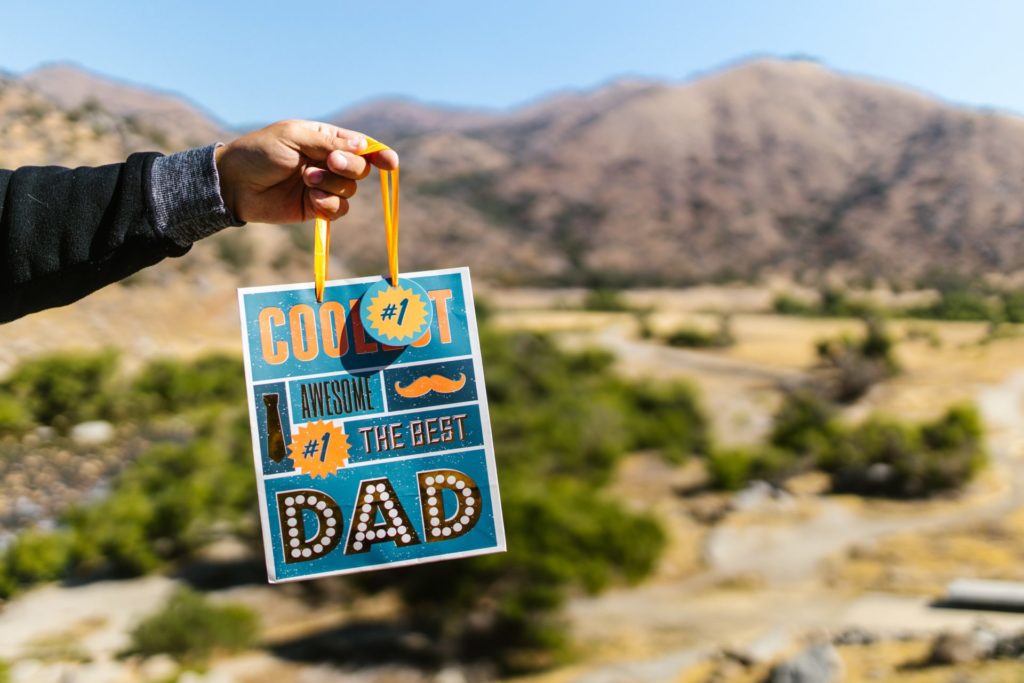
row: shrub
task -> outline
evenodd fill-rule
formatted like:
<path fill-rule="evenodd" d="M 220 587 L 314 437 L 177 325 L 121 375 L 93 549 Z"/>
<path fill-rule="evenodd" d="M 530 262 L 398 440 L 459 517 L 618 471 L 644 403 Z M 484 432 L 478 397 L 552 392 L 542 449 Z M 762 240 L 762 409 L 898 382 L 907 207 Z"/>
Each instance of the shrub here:
<path fill-rule="evenodd" d="M 208 659 L 210 655 L 218 651 L 231 652 L 242 650 L 251 646 L 257 640 L 259 627 L 257 615 L 247 607 L 233 604 L 213 605 L 202 595 L 187 589 L 180 589 L 172 595 L 164 607 L 138 624 L 131 634 L 131 652 L 145 656 L 167 654 L 183 662 L 200 663 Z"/>
<path fill-rule="evenodd" d="M 772 446 L 800 454 L 811 454 L 822 451 L 839 429 L 835 415 L 835 408 L 827 401 L 811 391 L 796 391 L 788 394 L 775 415 L 769 439 Z"/>
<path fill-rule="evenodd" d="M 670 346 L 696 348 L 723 348 L 735 344 L 735 338 L 732 332 L 731 315 L 720 315 L 717 329 L 713 332 L 706 331 L 695 327 L 687 326 L 682 327 L 669 334 L 665 340 Z"/>
<path fill-rule="evenodd" d="M 936 421 L 922 425 L 910 425 L 875 417 L 855 428 L 846 431 L 822 457 L 821 464 L 832 476 L 832 488 L 837 491 L 871 495 L 899 497 L 922 497 L 959 488 L 968 483 L 984 464 L 986 459 L 982 446 L 982 425 L 976 410 L 970 406 L 955 406 Z"/>
<path fill-rule="evenodd" d="M 481 340 L 487 364 L 487 383 L 493 430 L 504 477 L 511 468 L 529 471 L 536 477 L 565 473 L 597 483 L 605 482 L 615 464 L 624 453 L 637 448 L 657 449 L 678 460 L 687 452 L 703 452 L 707 449 L 708 427 L 692 389 L 685 386 L 657 383 L 646 385 L 622 381 L 611 372 L 612 357 L 603 351 L 561 352 L 548 337 L 529 334 L 499 335 L 484 329 Z"/>
<path fill-rule="evenodd" d="M 200 439 L 184 446 L 165 444 L 152 447 L 117 478 L 112 494 L 98 504 L 70 510 L 64 519 L 74 533 L 74 566 L 80 570 L 111 569 L 119 575 L 137 575 L 154 569 L 166 560 L 187 555 L 209 540 L 213 527 L 252 512 L 255 505 L 255 491 L 250 463 L 240 443 L 219 442 L 209 439 Z"/>
<path fill-rule="evenodd" d="M 211 354 L 188 363 L 175 359 L 157 359 L 149 362 L 137 375 L 132 385 L 135 409 L 147 413 L 178 413 L 213 403 L 243 403 L 245 399 L 244 373 L 241 361 L 238 357 L 221 354 Z"/>
<path fill-rule="evenodd" d="M 615 580 L 636 581 L 651 571 L 665 544 L 665 535 L 653 518 L 630 512 L 567 477 L 536 486 L 533 481 L 503 478 L 503 508 L 509 550 L 506 554 L 477 557 L 455 563 L 435 564 L 365 575 L 357 580 L 367 589 L 398 590 L 415 625 L 434 637 L 438 658 L 470 656 L 491 659 L 507 672 L 544 668 L 558 662 L 566 656 L 569 644 L 563 626 L 554 616 L 573 588 L 596 592 Z"/>
<path fill-rule="evenodd" d="M 583 302 L 583 309 L 589 311 L 620 312 L 632 310 L 624 298 L 621 292 L 617 290 L 608 288 L 596 288 L 588 291 Z"/>
<path fill-rule="evenodd" d="M 1015 323 L 1024 323 L 1024 291 L 1010 291 L 1002 294 L 1002 301 L 1004 312 L 1006 322 Z"/>
<path fill-rule="evenodd" d="M 32 420 L 28 410 L 21 401 L 10 396 L 0 394 L 0 434 L 16 434 L 26 431 L 32 424 Z"/>
<path fill-rule="evenodd" d="M 963 321 L 998 321 L 1003 319 L 1003 302 L 972 285 L 965 284 L 941 290 L 937 301 L 929 305 L 909 309 L 906 314 L 911 317 Z"/>
<path fill-rule="evenodd" d="M 795 297 L 789 294 L 784 293 L 775 296 L 772 303 L 772 307 L 775 312 L 782 315 L 814 316 L 820 312 L 820 307 L 814 304 Z"/>
<path fill-rule="evenodd" d="M 795 315 L 809 317 L 861 317 L 874 314 L 876 307 L 869 302 L 852 300 L 849 294 L 840 289 L 832 287 L 828 287 L 820 291 L 817 301 L 809 301 L 784 293 L 776 296 L 773 300 L 773 310 L 777 313 L 785 315 Z"/>
<path fill-rule="evenodd" d="M 838 338 L 819 341 L 816 346 L 820 370 L 827 386 L 826 390 L 834 400 L 844 403 L 852 402 L 860 398 L 875 384 L 898 373 L 899 366 L 893 354 L 894 343 L 880 318 L 870 317 L 864 320 L 866 330 L 864 338 L 855 338 L 845 335 Z"/>
<path fill-rule="evenodd" d="M 3 556 L 3 574 L 5 580 L 4 592 L 9 595 L 16 587 L 59 579 L 65 572 L 69 562 L 70 538 L 64 533 L 49 533 L 32 531 L 20 534 L 6 550 Z"/>
<path fill-rule="evenodd" d="M 68 354 L 45 356 L 26 361 L 20 364 L 0 387 L 0 391 L 21 405 L 35 422 L 64 429 L 86 420 L 116 418 L 121 408 L 116 380 L 117 356 L 111 352 L 93 354 Z"/>
<path fill-rule="evenodd" d="M 659 449 L 668 459 L 679 462 L 691 454 L 707 453 L 710 447 L 710 435 L 709 426 L 702 412 L 696 392 L 689 384 L 677 383 L 654 382 L 637 386 L 632 389 L 632 408 L 628 425 L 632 435 L 632 449 Z"/>
<path fill-rule="evenodd" d="M 666 542 L 659 522 L 603 495 L 600 488 L 624 453 L 638 447 L 681 452 L 707 449 L 707 425 L 691 388 L 664 384 L 639 385 L 621 380 L 611 372 L 612 357 L 603 352 L 564 353 L 548 337 L 531 334 L 500 334 L 484 326 L 481 332 L 509 552 L 452 563 L 426 565 L 364 575 L 355 580 L 365 589 L 399 590 L 407 617 L 431 638 L 430 652 L 441 661 L 458 657 L 486 657 L 508 672 L 542 668 L 561 660 L 570 645 L 557 611 L 573 590 L 596 591 L 616 581 L 636 581 L 652 570 Z"/>
<path fill-rule="evenodd" d="M 713 452 L 708 459 L 708 474 L 713 488 L 735 491 L 744 487 L 751 479 L 754 466 L 755 454 L 749 449 L 736 448 Z"/>
<path fill-rule="evenodd" d="M 760 448 L 733 448 L 713 452 L 708 459 L 708 474 L 712 487 L 723 490 L 734 491 L 744 488 L 750 481 L 761 480 L 777 483 L 796 472 L 799 460 L 794 452 L 769 446 Z"/>

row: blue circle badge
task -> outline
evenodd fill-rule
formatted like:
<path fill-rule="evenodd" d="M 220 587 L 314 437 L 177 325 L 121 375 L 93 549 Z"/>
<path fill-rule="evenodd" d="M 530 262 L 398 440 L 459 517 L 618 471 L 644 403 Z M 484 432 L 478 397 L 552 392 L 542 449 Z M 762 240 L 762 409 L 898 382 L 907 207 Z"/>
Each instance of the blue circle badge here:
<path fill-rule="evenodd" d="M 363 295 L 360 307 L 360 316 L 365 330 L 373 339 L 390 346 L 406 346 L 420 339 L 431 326 L 433 311 L 426 290 L 418 284 L 408 279 L 399 278 L 397 286 L 392 286 L 390 279 L 384 279 L 371 285 Z"/>

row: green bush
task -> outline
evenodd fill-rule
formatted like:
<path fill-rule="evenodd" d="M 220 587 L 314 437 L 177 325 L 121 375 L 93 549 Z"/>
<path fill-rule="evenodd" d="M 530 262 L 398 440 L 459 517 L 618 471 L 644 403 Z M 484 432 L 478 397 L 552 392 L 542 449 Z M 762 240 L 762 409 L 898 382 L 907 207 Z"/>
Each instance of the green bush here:
<path fill-rule="evenodd" d="M 1024 291 L 1010 291 L 1002 294 L 1003 311 L 1006 322 L 1018 324 L 1024 322 Z"/>
<path fill-rule="evenodd" d="M 789 294 L 784 293 L 775 296 L 772 303 L 772 307 L 775 312 L 781 315 L 810 316 L 814 316 L 820 314 L 820 306 L 795 297 Z"/>
<path fill-rule="evenodd" d="M 707 467 L 710 483 L 713 488 L 731 491 L 741 490 L 752 480 L 760 480 L 778 483 L 797 471 L 799 459 L 794 452 L 768 446 L 759 448 L 734 448 L 715 451 L 708 458 Z"/>
<path fill-rule="evenodd" d="M 205 356 L 191 362 L 168 358 L 152 360 L 137 374 L 132 384 L 133 402 L 136 413 L 181 413 L 203 406 L 216 403 L 227 403 L 242 404 L 245 400 L 244 369 L 238 357 L 219 353 Z"/>
<path fill-rule="evenodd" d="M 588 291 L 583 302 L 583 308 L 588 311 L 607 312 L 622 312 L 632 310 L 620 291 L 614 289 L 604 288 L 596 288 Z"/>
<path fill-rule="evenodd" d="M 70 510 L 64 519 L 74 533 L 73 555 L 75 568 L 81 572 L 108 567 L 120 575 L 137 575 L 155 569 L 165 560 L 188 555 L 210 539 L 213 528 L 226 522 L 237 522 L 254 511 L 256 500 L 251 462 L 237 433 L 234 442 L 204 438 L 182 446 L 167 444 L 152 447 L 118 477 L 111 495 L 98 503 Z"/>
<path fill-rule="evenodd" d="M 487 366 L 487 385 L 495 442 L 502 461 L 503 474 L 511 469 L 529 471 L 536 477 L 565 473 L 597 483 L 605 482 L 621 456 L 632 449 L 658 449 L 673 459 L 682 459 L 688 452 L 704 452 L 707 448 L 709 429 L 692 389 L 684 385 L 642 384 L 622 381 L 611 371 L 612 357 L 603 351 L 561 352 L 548 337 L 530 334 L 496 334 L 485 328 L 480 337 Z"/>
<path fill-rule="evenodd" d="M 69 562 L 71 543 L 69 536 L 62 532 L 48 533 L 32 531 L 20 534 L 5 551 L 3 557 L 3 592 L 9 595 L 16 587 L 54 580 L 61 577 L 65 572 Z"/>
<path fill-rule="evenodd" d="M 35 422 L 64 429 L 82 421 L 98 419 L 115 419 L 124 407 L 121 400 L 116 378 L 117 356 L 111 352 L 92 354 L 67 354 L 44 356 L 22 362 L 0 386 L 0 391 L 10 401 L 18 402 Z"/>
<path fill-rule="evenodd" d="M 653 569 L 666 540 L 658 521 L 607 497 L 600 489 L 624 454 L 636 448 L 660 450 L 676 457 L 707 450 L 708 427 L 692 389 L 684 385 L 638 384 L 623 381 L 612 372 L 612 357 L 602 352 L 564 353 L 548 337 L 531 334 L 499 334 L 485 326 L 481 332 L 509 552 L 452 563 L 426 565 L 363 576 L 355 580 L 362 588 L 400 591 L 406 616 L 432 638 L 430 651 L 443 660 L 460 657 L 482 657 L 498 663 L 506 672 L 542 668 L 561 660 L 571 648 L 558 609 L 574 590 L 597 591 L 616 581 L 637 581 Z"/>
<path fill-rule="evenodd" d="M 692 348 L 712 348 L 722 346 L 719 342 L 715 333 L 706 331 L 693 327 L 688 326 L 677 329 L 669 334 L 665 340 L 668 345 L 677 347 Z"/>
<path fill-rule="evenodd" d="M 258 637 L 259 623 L 256 614 L 246 606 L 232 604 L 218 605 L 211 604 L 204 596 L 187 589 L 180 589 L 172 595 L 164 607 L 138 624 L 131 634 L 131 653 L 146 656 L 166 654 L 186 663 L 201 663 L 217 652 L 235 652 L 252 646 Z"/>
<path fill-rule="evenodd" d="M 867 302 L 851 300 L 848 294 L 842 290 L 832 287 L 820 290 L 817 301 L 807 301 L 785 293 L 776 296 L 773 300 L 773 310 L 777 313 L 784 315 L 792 315 L 808 317 L 860 317 L 876 313 L 876 307 Z"/>
<path fill-rule="evenodd" d="M 775 415 L 769 439 L 773 446 L 799 454 L 809 455 L 822 451 L 839 430 L 834 406 L 811 391 L 797 391 L 788 394 Z"/>
<path fill-rule="evenodd" d="M 751 450 L 738 448 L 716 451 L 709 456 L 707 468 L 711 485 L 715 488 L 732 491 L 740 490 L 751 480 L 756 456 Z"/>
<path fill-rule="evenodd" d="M 987 461 L 982 445 L 983 430 L 979 416 L 973 406 L 955 406 L 936 421 L 922 425 L 910 425 L 878 417 L 871 418 L 859 426 L 845 431 L 822 456 L 820 465 L 831 474 L 833 490 L 867 495 L 914 498 L 957 489 L 968 483 Z"/>
<path fill-rule="evenodd" d="M 722 348 L 735 345 L 735 337 L 732 332 L 731 315 L 720 315 L 716 331 L 708 331 L 692 326 L 684 326 L 677 329 L 668 335 L 664 340 L 668 345 L 676 347 L 695 348 Z"/>
<path fill-rule="evenodd" d="M 978 288 L 966 286 L 941 291 L 938 301 L 930 305 L 912 308 L 907 311 L 909 317 L 962 321 L 998 321 L 1003 319 L 1003 303 L 998 297 L 994 297 Z"/>
<path fill-rule="evenodd" d="M 866 330 L 864 337 L 858 338 L 844 335 L 837 338 L 819 341 L 816 345 L 816 351 L 819 361 L 819 369 L 824 376 L 828 392 L 834 400 L 844 403 L 854 402 L 864 395 L 873 385 L 898 373 L 900 367 L 893 354 L 894 343 L 881 318 L 869 317 L 864 320 Z"/>
<path fill-rule="evenodd" d="M 439 658 L 476 656 L 497 662 L 507 673 L 542 668 L 564 660 L 571 646 L 556 612 L 574 588 L 594 593 L 616 580 L 633 582 L 651 572 L 667 540 L 659 525 L 650 517 L 629 512 L 619 504 L 599 496 L 588 487 L 565 477 L 546 482 L 542 488 L 532 481 L 502 479 L 503 509 L 509 550 L 506 554 L 482 556 L 455 563 L 436 564 L 366 575 L 358 580 L 364 588 L 399 591 L 408 613 L 420 629 L 433 636 Z"/>
<path fill-rule="evenodd" d="M 654 382 L 635 386 L 631 388 L 632 408 L 630 412 L 629 428 L 632 434 L 632 447 L 636 449 L 658 449 L 669 459 L 678 462 L 685 460 L 688 455 L 707 453 L 710 448 L 710 429 L 701 409 L 696 391 L 689 385 L 678 382 Z"/>
<path fill-rule="evenodd" d="M 32 418 L 28 410 L 21 401 L 9 395 L 0 394 L 0 434 L 18 434 L 23 432 L 32 426 Z"/>

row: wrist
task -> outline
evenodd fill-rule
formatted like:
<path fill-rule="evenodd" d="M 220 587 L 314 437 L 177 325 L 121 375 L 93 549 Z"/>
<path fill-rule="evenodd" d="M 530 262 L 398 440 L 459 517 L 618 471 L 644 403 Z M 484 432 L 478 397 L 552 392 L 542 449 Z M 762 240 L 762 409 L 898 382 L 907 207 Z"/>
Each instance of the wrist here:
<path fill-rule="evenodd" d="M 243 224 L 232 213 L 221 189 L 217 155 L 220 147 L 210 146 L 193 149 L 154 159 L 151 171 L 150 184 L 151 203 L 155 227 L 175 243 L 185 246 L 229 226 Z M 226 193 L 232 197 L 234 187 Z"/>
<path fill-rule="evenodd" d="M 225 155 L 228 151 L 228 146 L 223 144 L 218 144 L 214 151 L 214 164 L 219 180 L 219 185 L 221 198 L 225 206 L 231 214 L 237 218 L 238 214 L 236 209 L 235 200 L 234 182 L 228 166 L 224 159 Z"/>

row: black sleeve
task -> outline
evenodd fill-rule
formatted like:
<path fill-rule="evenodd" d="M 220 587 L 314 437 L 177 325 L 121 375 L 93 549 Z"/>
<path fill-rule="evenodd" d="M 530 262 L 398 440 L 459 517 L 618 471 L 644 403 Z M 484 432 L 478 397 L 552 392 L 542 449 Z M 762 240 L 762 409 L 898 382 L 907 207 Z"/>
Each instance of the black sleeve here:
<path fill-rule="evenodd" d="M 93 168 L 27 167 L 0 173 L 0 323 L 46 308 L 65 305 L 165 258 L 184 254 L 189 248 L 177 245 L 156 228 L 151 204 L 150 172 L 156 153 L 133 154 L 123 163 Z"/>

